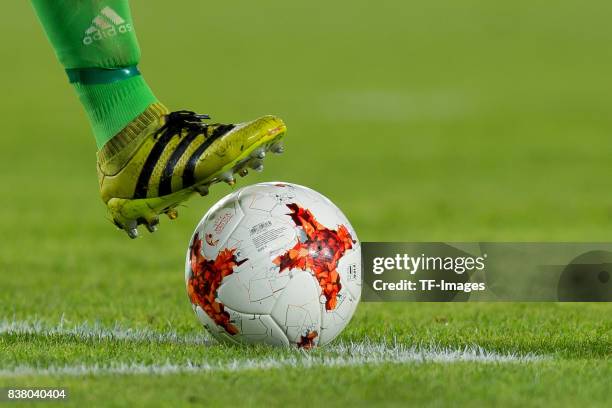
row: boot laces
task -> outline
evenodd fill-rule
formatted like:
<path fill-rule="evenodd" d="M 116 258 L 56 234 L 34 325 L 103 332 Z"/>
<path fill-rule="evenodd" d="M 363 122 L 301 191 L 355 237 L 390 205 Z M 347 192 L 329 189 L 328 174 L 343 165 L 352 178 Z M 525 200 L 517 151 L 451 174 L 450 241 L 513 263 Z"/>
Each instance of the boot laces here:
<path fill-rule="evenodd" d="M 203 114 L 196 114 L 195 112 L 184 110 L 168 113 L 166 121 L 162 127 L 157 130 L 154 136 L 156 138 L 161 134 L 169 133 L 173 135 L 181 135 L 183 130 L 191 131 L 202 132 L 206 135 L 206 129 L 211 125 L 202 121 L 211 119 L 209 115 Z"/>

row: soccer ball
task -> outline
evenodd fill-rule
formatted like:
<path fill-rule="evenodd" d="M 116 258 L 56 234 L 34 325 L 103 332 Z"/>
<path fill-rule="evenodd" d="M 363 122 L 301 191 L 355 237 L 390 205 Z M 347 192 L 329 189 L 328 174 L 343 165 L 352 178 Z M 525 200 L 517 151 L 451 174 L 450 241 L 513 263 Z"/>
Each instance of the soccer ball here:
<path fill-rule="evenodd" d="M 185 274 L 188 295 L 198 319 L 217 340 L 245 344 L 259 343 L 306 348 L 327 344 L 335 338 L 348 323 L 355 311 L 361 295 L 361 248 L 355 232 L 345 216 L 330 200 L 309 188 L 287 183 L 262 183 L 243 188 L 225 197 L 206 213 L 193 234 L 187 254 Z"/>

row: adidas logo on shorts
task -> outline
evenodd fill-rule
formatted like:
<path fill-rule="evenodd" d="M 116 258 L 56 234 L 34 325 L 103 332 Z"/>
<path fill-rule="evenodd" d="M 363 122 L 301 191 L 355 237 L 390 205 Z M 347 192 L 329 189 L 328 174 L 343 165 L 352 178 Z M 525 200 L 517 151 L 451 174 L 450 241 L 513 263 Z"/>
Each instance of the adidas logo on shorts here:
<path fill-rule="evenodd" d="M 132 31 L 132 25 L 126 22 L 122 17 L 118 15 L 116 11 L 109 7 L 104 7 L 97 16 L 93 19 L 92 24 L 85 32 L 83 40 L 84 45 L 90 45 L 97 41 Z"/>

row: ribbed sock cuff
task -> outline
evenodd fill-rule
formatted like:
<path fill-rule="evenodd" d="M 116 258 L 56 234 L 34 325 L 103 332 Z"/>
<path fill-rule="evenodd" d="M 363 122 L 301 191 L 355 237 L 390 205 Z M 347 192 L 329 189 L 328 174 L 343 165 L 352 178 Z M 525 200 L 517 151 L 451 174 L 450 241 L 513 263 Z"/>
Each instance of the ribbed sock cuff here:
<path fill-rule="evenodd" d="M 161 103 L 154 103 L 149 106 L 139 115 L 117 134 L 110 139 L 97 153 L 98 163 L 103 166 L 120 154 L 130 149 L 129 147 L 134 141 L 138 146 L 143 138 L 145 130 L 153 123 L 157 121 L 163 116 L 169 113 L 168 109 Z"/>
<path fill-rule="evenodd" d="M 139 75 L 131 78 L 107 84 L 85 85 L 78 83 L 73 84 L 90 120 L 98 149 L 102 148 L 106 143 L 123 129 L 133 120 L 146 110 L 149 105 L 158 101 L 142 77 Z"/>

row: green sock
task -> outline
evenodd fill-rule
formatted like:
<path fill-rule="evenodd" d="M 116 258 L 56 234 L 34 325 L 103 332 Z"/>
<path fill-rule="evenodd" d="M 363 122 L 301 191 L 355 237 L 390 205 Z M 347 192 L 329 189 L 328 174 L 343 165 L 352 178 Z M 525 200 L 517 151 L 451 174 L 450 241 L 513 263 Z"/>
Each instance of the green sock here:
<path fill-rule="evenodd" d="M 66 70 L 89 117 L 99 149 L 149 106 L 157 100 L 136 67 L 140 59 L 140 51 L 133 25 L 128 0 L 32 0 L 32 4 L 59 59 Z"/>

